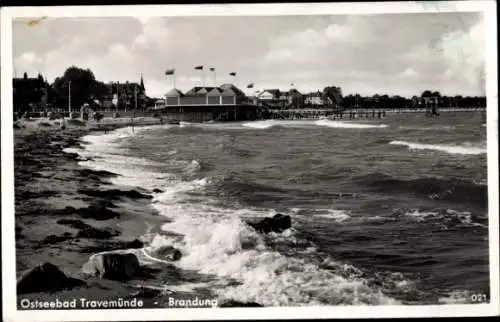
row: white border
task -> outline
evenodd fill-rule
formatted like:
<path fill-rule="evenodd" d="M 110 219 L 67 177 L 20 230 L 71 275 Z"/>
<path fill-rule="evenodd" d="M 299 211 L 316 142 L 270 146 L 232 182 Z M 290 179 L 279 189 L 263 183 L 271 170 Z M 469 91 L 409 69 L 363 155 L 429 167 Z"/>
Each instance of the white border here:
<path fill-rule="evenodd" d="M 363 3 L 255 4 L 191 5 L 148 6 L 25 7 L 1 8 L 1 122 L 2 209 L 2 250 L 3 314 L 5 321 L 51 321 L 55 320 L 78 321 L 143 320 L 266 319 L 278 319 L 416 317 L 435 317 L 490 316 L 499 314 L 499 259 L 498 248 L 499 244 L 498 191 L 498 137 L 497 56 L 496 1 L 452 1 L 439 8 L 424 7 L 421 3 L 405 2 Z M 486 51 L 487 128 L 489 207 L 490 290 L 490 304 L 460 305 L 405 306 L 352 306 L 235 308 L 213 309 L 169 309 L 48 311 L 17 311 L 15 288 L 16 287 L 14 229 L 13 151 L 12 102 L 12 19 L 22 17 L 101 17 L 142 16 L 226 16 L 243 15 L 264 16 L 289 15 L 364 14 L 442 12 L 453 12 L 456 11 L 477 11 L 484 12 Z"/>

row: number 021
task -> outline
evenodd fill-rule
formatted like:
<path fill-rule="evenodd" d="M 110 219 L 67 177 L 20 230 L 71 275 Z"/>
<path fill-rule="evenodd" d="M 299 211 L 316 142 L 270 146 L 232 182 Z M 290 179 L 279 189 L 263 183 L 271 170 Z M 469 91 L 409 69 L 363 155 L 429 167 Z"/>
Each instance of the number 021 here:
<path fill-rule="evenodd" d="M 487 297 L 486 294 L 472 294 L 471 296 L 471 300 L 474 302 L 485 302 L 487 301 Z"/>

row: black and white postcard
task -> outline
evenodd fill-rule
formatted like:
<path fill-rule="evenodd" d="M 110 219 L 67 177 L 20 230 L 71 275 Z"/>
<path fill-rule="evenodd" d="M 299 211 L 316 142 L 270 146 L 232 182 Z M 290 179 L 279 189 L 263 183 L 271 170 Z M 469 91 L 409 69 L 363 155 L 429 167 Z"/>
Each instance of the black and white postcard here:
<path fill-rule="evenodd" d="M 495 1 L 409 1 L 399 2 L 62 7 L 9 7 L 1 9 L 2 234 L 3 308 L 5 321 L 37 321 L 259 319 L 479 316 L 499 314 L 497 27 Z"/>

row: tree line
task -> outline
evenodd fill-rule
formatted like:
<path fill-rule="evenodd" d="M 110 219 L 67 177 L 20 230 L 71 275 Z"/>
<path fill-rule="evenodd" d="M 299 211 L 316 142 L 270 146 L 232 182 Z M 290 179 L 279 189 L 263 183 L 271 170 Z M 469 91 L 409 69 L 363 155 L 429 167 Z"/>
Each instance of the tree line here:
<path fill-rule="evenodd" d="M 460 95 L 450 96 L 442 95 L 439 91 L 424 90 L 420 96 L 415 95 L 410 98 L 403 97 L 398 95 L 390 96 L 386 94 L 381 95 L 377 94 L 370 96 L 362 96 L 359 94 L 350 94 L 346 96 L 342 96 L 342 91 L 340 87 L 331 86 L 324 89 L 322 93 L 322 98 L 325 106 L 344 108 L 369 109 L 373 108 L 384 109 L 429 108 L 436 105 L 439 108 L 481 108 L 486 107 L 486 96 L 464 96 Z"/>
<path fill-rule="evenodd" d="M 86 103 L 95 108 L 106 108 L 103 103 L 111 101 L 115 94 L 118 99 L 114 108 L 121 109 L 128 107 L 140 107 L 144 108 L 150 104 L 152 100 L 145 95 L 145 90 L 142 78 L 140 84 L 129 84 L 132 86 L 127 86 L 127 84 L 109 84 L 96 80 L 94 73 L 89 69 L 83 69 L 73 66 L 66 69 L 62 76 L 56 78 L 51 84 L 39 74 L 37 78 L 28 78 L 25 72 L 22 78 L 15 78 L 13 81 L 13 97 L 14 111 L 19 112 L 33 111 L 35 109 L 43 109 L 47 106 L 58 109 L 68 109 L 70 103 L 73 110 L 79 110 L 82 105 Z"/>

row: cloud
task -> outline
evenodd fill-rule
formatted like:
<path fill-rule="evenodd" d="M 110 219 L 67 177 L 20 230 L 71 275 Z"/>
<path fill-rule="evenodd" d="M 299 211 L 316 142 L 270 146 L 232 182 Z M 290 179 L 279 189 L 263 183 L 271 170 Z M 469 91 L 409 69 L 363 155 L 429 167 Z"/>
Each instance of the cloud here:
<path fill-rule="evenodd" d="M 352 29 L 348 26 L 344 25 L 332 24 L 327 27 L 325 31 L 325 34 L 328 39 L 343 41 L 345 41 L 353 38 L 353 33 Z"/>
<path fill-rule="evenodd" d="M 172 85 L 164 75 L 165 69 L 176 68 L 176 86 L 183 91 L 201 83 L 201 74 L 192 68 L 197 65 L 217 68 L 217 83 L 236 82 L 242 87 L 253 81 L 257 90 L 270 86 L 287 89 L 293 80 L 300 91 L 318 90 L 330 85 L 342 86 L 344 93 L 370 91 L 411 96 L 428 88 L 454 94 L 481 94 L 485 89 L 480 77 L 484 62 L 484 33 L 481 15 L 476 13 L 434 13 L 428 14 L 325 16 L 207 17 L 187 17 L 69 18 L 46 19 L 40 28 L 26 28 L 22 23 L 14 24 L 14 62 L 18 72 L 35 73 L 39 70 L 51 80 L 60 75 L 71 65 L 91 69 L 100 81 L 138 81 L 142 72 L 149 95 L 163 95 Z M 206 84 L 213 84 L 212 74 L 205 70 Z M 237 78 L 231 78 L 228 74 L 233 71 L 239 73 Z"/>
<path fill-rule="evenodd" d="M 417 76 L 417 72 L 412 68 L 406 68 L 402 73 L 401 71 L 400 76 L 407 77 L 413 77 Z"/>
<path fill-rule="evenodd" d="M 442 38 L 440 43 L 443 57 L 447 67 L 447 72 L 449 77 L 459 77 L 473 86 L 480 87 L 483 82 L 483 75 L 485 66 L 484 55 L 484 32 L 482 24 L 476 24 L 467 32 L 455 32 L 447 34 Z"/>
<path fill-rule="evenodd" d="M 158 50 L 163 48 L 168 45 L 168 30 L 167 23 L 166 19 L 162 18 L 146 17 L 142 17 L 138 18 L 142 25 L 142 32 L 138 35 L 137 35 L 133 41 L 133 49 L 154 50 Z"/>
<path fill-rule="evenodd" d="M 40 56 L 35 53 L 31 52 L 26 52 L 21 55 L 22 56 L 17 57 L 15 61 L 15 65 L 18 69 L 27 70 L 32 70 L 38 68 L 43 64 L 43 60 Z"/>
<path fill-rule="evenodd" d="M 120 62 L 129 63 L 133 63 L 134 59 L 133 60 L 133 55 L 124 44 L 116 43 L 111 45 L 110 44 L 108 54 L 110 58 L 111 59 L 115 59 L 119 61 Z"/>

